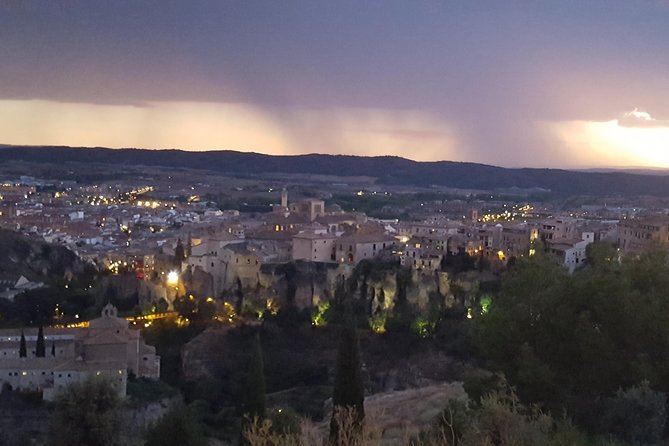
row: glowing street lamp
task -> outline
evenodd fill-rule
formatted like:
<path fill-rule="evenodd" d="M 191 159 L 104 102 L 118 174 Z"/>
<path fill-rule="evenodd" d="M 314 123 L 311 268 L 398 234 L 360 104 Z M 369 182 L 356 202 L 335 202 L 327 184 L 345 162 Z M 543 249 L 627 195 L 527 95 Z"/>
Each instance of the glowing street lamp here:
<path fill-rule="evenodd" d="M 179 276 L 177 272 L 175 271 L 170 271 L 167 276 L 167 284 L 170 285 L 174 286 L 178 284 Z"/>

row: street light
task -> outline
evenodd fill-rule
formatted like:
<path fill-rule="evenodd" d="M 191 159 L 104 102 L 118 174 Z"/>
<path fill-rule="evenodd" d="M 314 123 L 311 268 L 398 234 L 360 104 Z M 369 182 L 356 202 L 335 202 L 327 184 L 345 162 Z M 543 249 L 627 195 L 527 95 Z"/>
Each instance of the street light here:
<path fill-rule="evenodd" d="M 170 271 L 167 276 L 167 284 L 173 286 L 178 284 L 179 277 L 177 272 L 175 271 Z"/>

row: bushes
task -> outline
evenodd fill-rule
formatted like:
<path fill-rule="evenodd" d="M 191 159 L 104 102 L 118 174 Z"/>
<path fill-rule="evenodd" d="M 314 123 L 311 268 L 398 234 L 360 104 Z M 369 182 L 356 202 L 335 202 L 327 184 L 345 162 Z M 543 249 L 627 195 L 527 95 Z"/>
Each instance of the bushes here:
<path fill-rule="evenodd" d="M 161 380 L 157 380 L 144 378 L 133 379 L 127 381 L 127 395 L 136 400 L 143 402 L 149 402 L 158 401 L 165 398 L 171 398 L 177 394 L 177 390 Z"/>
<path fill-rule="evenodd" d="M 190 408 L 182 406 L 178 406 L 170 411 L 164 416 L 158 422 L 147 434 L 146 441 L 146 446 L 207 446 L 207 441 L 203 433 L 201 424 Z"/>
<path fill-rule="evenodd" d="M 620 388 L 614 397 L 608 398 L 602 401 L 602 412 L 600 429 L 602 433 L 611 434 L 619 439 L 636 444 L 655 444 L 662 438 L 667 418 L 666 409 L 666 394 L 651 389 L 648 382 L 644 381 L 639 385 L 624 390 Z"/>
<path fill-rule="evenodd" d="M 56 399 L 52 422 L 52 433 L 49 444 L 56 446 L 65 445 L 109 446 L 119 444 L 120 418 L 121 401 L 112 383 L 103 379 L 92 379 L 86 382 L 70 384 Z"/>

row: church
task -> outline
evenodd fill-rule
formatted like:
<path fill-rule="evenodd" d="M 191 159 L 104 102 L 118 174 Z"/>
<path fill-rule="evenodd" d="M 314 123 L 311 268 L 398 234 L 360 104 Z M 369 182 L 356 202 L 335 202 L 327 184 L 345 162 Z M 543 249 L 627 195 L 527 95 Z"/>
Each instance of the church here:
<path fill-rule="evenodd" d="M 36 346 L 38 335 L 38 329 L 10 329 L 0 330 L 0 386 L 9 386 L 16 390 L 42 392 L 44 400 L 53 400 L 58 392 L 70 384 L 85 381 L 96 376 L 102 376 L 110 381 L 120 396 L 125 396 L 128 375 L 156 379 L 160 378 L 160 357 L 156 355 L 155 347 L 146 344 L 139 330 L 130 329 L 128 321 L 118 316 L 116 308 L 110 304 L 103 308 L 101 317 L 91 320 L 88 327 L 80 328 L 44 328 L 45 348 L 45 357 L 37 357 Z M 19 353 L 22 332 L 26 341 L 26 356 L 22 358 Z"/>

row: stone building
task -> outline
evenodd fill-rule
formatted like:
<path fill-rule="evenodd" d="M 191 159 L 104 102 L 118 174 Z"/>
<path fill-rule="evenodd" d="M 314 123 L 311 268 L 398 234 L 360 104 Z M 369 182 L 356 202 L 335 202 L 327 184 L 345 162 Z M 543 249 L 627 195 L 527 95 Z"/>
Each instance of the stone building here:
<path fill-rule="evenodd" d="M 624 219 L 620 221 L 618 231 L 618 244 L 620 249 L 624 252 L 628 252 L 637 253 L 654 247 L 665 248 L 669 246 L 669 219 L 665 218 L 649 218 L 645 219 Z"/>
<path fill-rule="evenodd" d="M 37 329 L 25 329 L 27 356 L 21 358 L 19 354 L 21 331 L 14 329 L 0 330 L 0 385 L 8 385 L 15 389 L 30 391 L 41 391 L 45 400 L 52 400 L 60 390 L 72 383 L 81 382 L 96 376 L 103 376 L 110 380 L 121 396 L 125 395 L 128 374 L 155 379 L 160 378 L 160 357 L 156 355 L 155 348 L 145 343 L 139 330 L 130 329 L 128 321 L 118 317 L 116 308 L 109 304 L 103 310 L 101 317 L 90 321 L 89 326 L 82 328 L 48 328 L 44 330 L 46 353 L 44 357 L 37 357 L 35 349 L 37 338 Z"/>
<path fill-rule="evenodd" d="M 292 242 L 292 260 L 305 260 L 319 262 L 332 262 L 336 261 L 336 245 L 337 237 L 331 234 L 308 232 L 303 232 L 293 236 Z"/>

